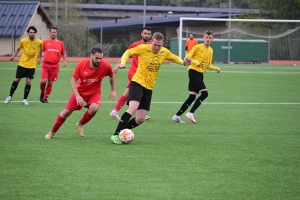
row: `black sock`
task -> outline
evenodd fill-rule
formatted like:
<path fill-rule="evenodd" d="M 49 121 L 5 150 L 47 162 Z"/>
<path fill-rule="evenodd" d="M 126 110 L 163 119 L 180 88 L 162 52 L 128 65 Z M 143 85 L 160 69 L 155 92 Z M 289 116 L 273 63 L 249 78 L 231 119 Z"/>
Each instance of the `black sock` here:
<path fill-rule="evenodd" d="M 125 128 L 130 129 L 132 129 L 140 125 L 136 123 L 135 118 L 135 117 L 131 119 L 127 124 Z"/>
<path fill-rule="evenodd" d="M 115 132 L 114 135 L 118 135 L 119 134 L 121 130 L 123 130 L 126 126 L 131 117 L 132 116 L 128 113 L 126 111 L 122 116 L 120 121 L 119 122 L 119 123 Z"/>
<path fill-rule="evenodd" d="M 27 99 L 28 96 L 31 88 L 31 85 L 27 85 L 26 83 L 24 90 L 24 99 Z"/>
<path fill-rule="evenodd" d="M 193 102 L 195 100 L 196 96 L 197 95 L 190 94 L 188 98 L 182 105 L 180 109 L 176 114 L 176 115 L 181 116 L 188 108 Z"/>
<path fill-rule="evenodd" d="M 201 94 L 196 100 L 190 111 L 192 113 L 194 113 L 199 106 L 201 105 L 202 101 L 208 97 L 208 93 L 207 91 L 203 91 L 202 93 L 201 91 Z"/>
<path fill-rule="evenodd" d="M 8 95 L 12 97 L 14 93 L 18 86 L 19 82 L 13 81 L 12 86 L 11 84 L 10 95 Z"/>

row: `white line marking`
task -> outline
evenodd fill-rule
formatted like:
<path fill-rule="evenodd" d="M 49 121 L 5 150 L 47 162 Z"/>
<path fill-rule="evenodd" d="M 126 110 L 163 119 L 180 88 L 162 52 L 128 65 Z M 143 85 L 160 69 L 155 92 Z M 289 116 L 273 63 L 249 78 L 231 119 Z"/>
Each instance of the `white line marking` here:
<path fill-rule="evenodd" d="M 264 102 L 266 103 L 258 102 L 203 102 L 203 104 L 220 105 L 300 105 L 300 102 Z M 181 104 L 184 102 L 150 102 L 153 104 Z M 114 104 L 117 102 L 115 101 L 101 101 L 101 103 L 110 104 Z M 51 103 L 67 103 L 67 101 L 49 101 L 51 105 Z M 30 100 L 27 102 L 32 103 L 40 103 L 40 101 L 30 101 Z M 20 103 L 23 101 L 9 101 L 11 102 L 16 103 Z"/>

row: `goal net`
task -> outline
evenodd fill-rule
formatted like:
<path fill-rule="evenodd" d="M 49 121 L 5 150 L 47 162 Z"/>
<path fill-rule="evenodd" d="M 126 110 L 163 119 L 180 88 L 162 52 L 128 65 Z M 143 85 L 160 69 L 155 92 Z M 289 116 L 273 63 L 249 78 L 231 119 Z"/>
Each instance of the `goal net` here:
<path fill-rule="evenodd" d="M 178 37 L 177 41 L 170 42 L 171 49 L 173 44 L 174 53 L 178 53 L 179 57 L 183 58 L 186 54 L 185 47 L 186 42 L 189 33 L 193 33 L 194 38 L 198 40 L 198 43 L 202 43 L 203 32 L 206 30 L 211 30 L 215 36 L 211 46 L 214 50 L 213 62 L 228 63 L 249 63 L 253 62 L 262 63 L 267 63 L 271 60 L 300 60 L 300 20 L 269 20 L 247 19 L 226 19 L 204 18 L 186 18 L 182 17 L 180 20 L 180 25 L 177 31 Z"/>

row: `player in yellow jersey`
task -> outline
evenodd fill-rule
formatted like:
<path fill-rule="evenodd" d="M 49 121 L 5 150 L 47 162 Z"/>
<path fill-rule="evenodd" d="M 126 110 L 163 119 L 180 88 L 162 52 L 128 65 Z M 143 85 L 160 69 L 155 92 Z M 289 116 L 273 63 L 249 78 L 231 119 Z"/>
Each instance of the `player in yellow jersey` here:
<path fill-rule="evenodd" d="M 41 40 L 35 37 L 37 30 L 34 26 L 30 26 L 27 30 L 29 37 L 25 38 L 22 39 L 18 47 L 14 53 L 13 57 L 9 58 L 11 62 L 18 54 L 21 49 L 22 49 L 22 55 L 19 62 L 17 69 L 15 78 L 11 86 L 10 93 L 9 95 L 4 102 L 5 103 L 6 103 L 10 102 L 16 89 L 17 89 L 19 83 L 21 79 L 22 78 L 26 77 L 26 82 L 24 90 L 24 94 L 23 103 L 25 105 L 29 105 L 27 98 L 29 94 L 31 87 L 31 81 L 34 77 L 35 72 L 36 64 L 41 62 L 41 52 L 43 48 L 43 44 Z"/>
<path fill-rule="evenodd" d="M 190 58 L 186 58 L 184 61 L 177 56 L 170 52 L 171 51 L 164 47 L 163 48 L 164 38 L 163 34 L 157 32 L 153 34 L 151 44 L 142 44 L 134 48 L 126 50 L 121 59 L 121 63 L 117 66 L 120 68 L 124 68 L 127 60 L 130 56 L 137 55 L 138 57 L 138 66 L 137 70 L 132 79 L 129 90 L 129 95 L 128 99 L 129 103 L 129 107 L 123 115 L 122 115 L 118 125 L 114 134 L 111 138 L 111 142 L 115 144 L 123 144 L 120 140 L 118 135 L 120 131 L 126 128 L 131 129 L 136 127 L 144 122 L 146 117 L 147 113 L 150 109 L 151 100 L 152 96 L 152 91 L 159 71 L 162 63 L 166 60 L 174 62 L 178 64 L 186 66 L 190 65 L 192 61 Z M 136 112 L 136 117 L 131 118 Z"/>
<path fill-rule="evenodd" d="M 188 70 L 189 82 L 188 88 L 190 93 L 188 98 L 186 100 L 182 105 L 178 112 L 172 117 L 172 120 L 177 123 L 186 123 L 181 120 L 180 116 L 188 109 L 191 104 L 195 101 L 195 102 L 190 111 L 185 115 L 192 123 L 196 123 L 196 121 L 193 114 L 201 104 L 202 101 L 208 97 L 208 92 L 203 80 L 203 75 L 207 69 L 212 70 L 216 70 L 219 74 L 220 68 L 212 66 L 213 50 L 210 45 L 213 40 L 213 32 L 209 30 L 206 30 L 203 35 L 203 39 L 204 43 L 194 46 L 192 50 L 186 56 L 201 63 L 197 65 L 193 63 L 189 66 Z M 196 96 L 200 91 L 201 95 L 196 99 Z"/>

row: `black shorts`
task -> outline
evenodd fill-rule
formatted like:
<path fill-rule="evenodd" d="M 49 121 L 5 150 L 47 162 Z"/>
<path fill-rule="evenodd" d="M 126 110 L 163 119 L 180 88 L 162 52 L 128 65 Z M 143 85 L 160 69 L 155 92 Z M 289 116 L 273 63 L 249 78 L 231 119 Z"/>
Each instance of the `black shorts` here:
<path fill-rule="evenodd" d="M 36 68 L 25 68 L 21 66 L 18 65 L 16 73 L 16 78 L 22 78 L 26 77 L 27 78 L 34 79 L 35 69 Z"/>
<path fill-rule="evenodd" d="M 138 108 L 139 109 L 141 109 L 149 111 L 150 110 L 150 106 L 152 97 L 152 90 L 147 89 L 136 82 L 132 81 L 131 81 L 129 89 L 129 93 L 128 102 L 133 101 L 131 100 L 138 101 L 140 104 Z"/>
<path fill-rule="evenodd" d="M 196 92 L 198 95 L 200 90 L 206 89 L 206 87 L 203 80 L 203 73 L 198 72 L 194 70 L 190 69 L 188 74 L 189 78 L 189 83 L 188 87 L 189 91 Z"/>

